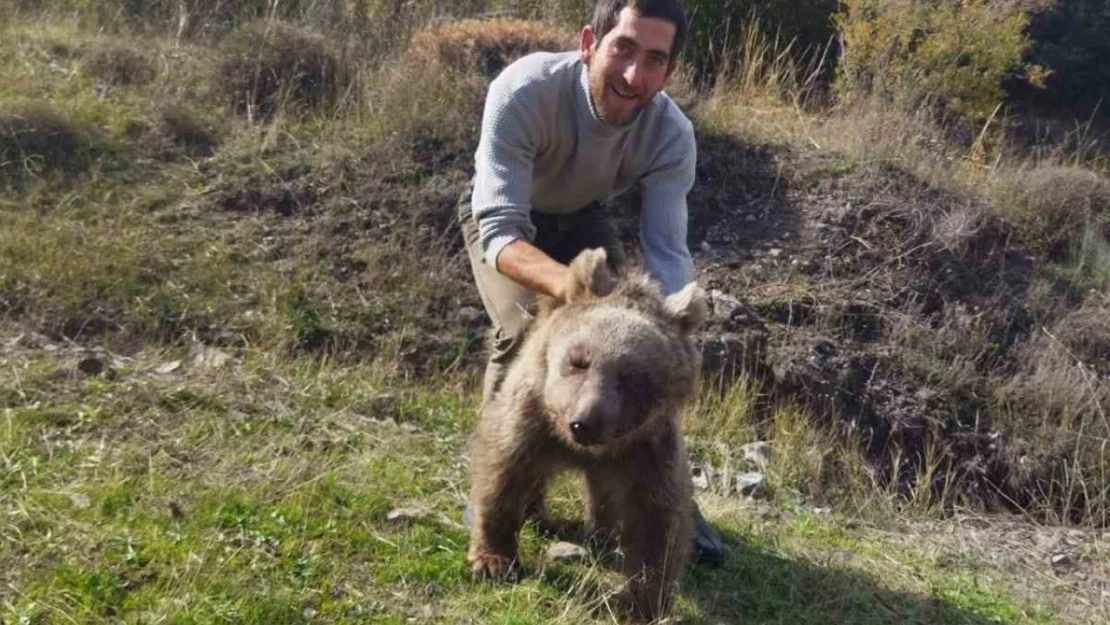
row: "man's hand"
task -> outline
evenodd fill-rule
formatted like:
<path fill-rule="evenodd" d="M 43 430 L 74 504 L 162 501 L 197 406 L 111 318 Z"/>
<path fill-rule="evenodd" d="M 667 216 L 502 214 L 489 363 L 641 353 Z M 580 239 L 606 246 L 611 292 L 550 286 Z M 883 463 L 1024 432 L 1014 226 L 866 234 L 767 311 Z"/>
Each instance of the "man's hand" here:
<path fill-rule="evenodd" d="M 571 283 L 571 272 L 569 267 L 558 262 L 530 243 L 524 240 L 516 240 L 503 248 L 497 257 L 496 267 L 499 272 L 527 288 L 565 302 L 568 296 L 567 285 Z"/>

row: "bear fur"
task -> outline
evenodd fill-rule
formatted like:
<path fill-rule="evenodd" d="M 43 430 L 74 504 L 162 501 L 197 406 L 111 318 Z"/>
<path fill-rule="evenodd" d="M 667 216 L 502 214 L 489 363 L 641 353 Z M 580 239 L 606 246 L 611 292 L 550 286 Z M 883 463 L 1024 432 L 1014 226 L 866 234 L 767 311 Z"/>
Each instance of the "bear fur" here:
<path fill-rule="evenodd" d="M 474 575 L 489 579 L 515 578 L 518 568 L 518 536 L 527 516 L 541 506 L 546 480 L 563 469 L 583 470 L 587 484 L 586 525 L 599 535 L 616 537 L 623 550 L 632 621 L 649 622 L 667 613 L 693 546 L 694 518 L 691 483 L 680 421 L 681 407 L 694 395 L 700 360 L 689 336 L 704 322 L 708 311 L 705 293 L 694 284 L 664 299 L 657 285 L 640 272 L 616 283 L 607 270 L 604 249 L 583 251 L 570 265 L 573 284 L 567 284 L 568 304 L 544 300 L 497 394 L 485 403 L 472 443 L 472 528 L 468 559 Z"/>

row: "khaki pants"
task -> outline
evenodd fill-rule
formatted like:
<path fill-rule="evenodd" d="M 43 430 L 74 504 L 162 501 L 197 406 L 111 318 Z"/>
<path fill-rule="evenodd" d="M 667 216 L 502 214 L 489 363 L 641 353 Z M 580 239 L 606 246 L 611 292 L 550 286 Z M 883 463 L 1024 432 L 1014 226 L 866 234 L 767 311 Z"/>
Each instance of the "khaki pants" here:
<path fill-rule="evenodd" d="M 483 388 L 483 402 L 488 401 L 496 391 L 510 362 L 514 357 L 535 306 L 536 294 L 503 275 L 486 261 L 479 241 L 477 224 L 471 212 L 471 191 L 469 187 L 459 201 L 459 218 L 476 285 L 493 327 L 491 350 L 485 373 Z M 601 204 L 596 202 L 569 215 L 548 215 L 534 210 L 530 216 L 537 231 L 533 244 L 557 261 L 568 265 L 583 249 L 605 247 L 610 268 L 617 272 L 624 261 L 623 250 L 616 227 Z"/>

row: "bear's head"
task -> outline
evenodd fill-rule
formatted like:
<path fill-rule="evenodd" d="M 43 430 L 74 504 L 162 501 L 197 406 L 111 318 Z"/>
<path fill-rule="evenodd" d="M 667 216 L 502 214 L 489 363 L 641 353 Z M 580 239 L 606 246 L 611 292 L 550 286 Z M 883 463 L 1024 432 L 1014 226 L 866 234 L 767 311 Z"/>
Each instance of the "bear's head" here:
<path fill-rule="evenodd" d="M 542 402 L 558 435 L 576 450 L 602 455 L 658 431 L 657 421 L 678 419 L 682 404 L 693 395 L 699 370 L 699 359 L 690 336 L 706 319 L 708 308 L 705 292 L 693 282 L 675 294 L 663 298 L 657 285 L 640 272 L 616 282 L 608 272 L 604 250 L 586 250 L 571 263 L 572 284 L 567 287 L 569 304 L 550 304 L 536 321 L 544 326 Z"/>

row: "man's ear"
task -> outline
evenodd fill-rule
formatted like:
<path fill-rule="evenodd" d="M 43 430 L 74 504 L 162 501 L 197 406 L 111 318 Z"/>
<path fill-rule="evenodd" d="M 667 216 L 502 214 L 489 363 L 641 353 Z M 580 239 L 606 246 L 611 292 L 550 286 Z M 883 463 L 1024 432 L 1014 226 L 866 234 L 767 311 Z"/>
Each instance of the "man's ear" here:
<path fill-rule="evenodd" d="M 593 55 L 597 42 L 596 34 L 591 25 L 586 25 L 582 30 L 580 34 L 580 47 L 579 51 L 581 61 L 588 66 Z"/>
<path fill-rule="evenodd" d="M 695 282 L 691 282 L 678 292 L 666 297 L 664 301 L 665 308 L 676 321 L 684 334 L 692 333 L 701 327 L 707 319 L 709 314 L 708 297 L 705 291 L 699 287 Z"/>

